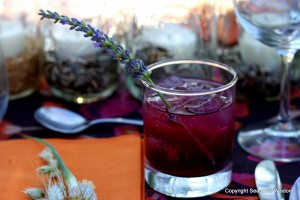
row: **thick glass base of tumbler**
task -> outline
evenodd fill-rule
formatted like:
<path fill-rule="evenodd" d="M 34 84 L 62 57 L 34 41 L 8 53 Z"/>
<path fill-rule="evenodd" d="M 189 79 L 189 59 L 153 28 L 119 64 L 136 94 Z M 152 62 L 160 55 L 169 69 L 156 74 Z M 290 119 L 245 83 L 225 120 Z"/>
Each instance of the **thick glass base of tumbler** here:
<path fill-rule="evenodd" d="M 289 162 L 300 161 L 300 131 L 299 126 L 296 126 L 294 122 L 290 128 L 291 123 L 283 124 L 279 124 L 271 125 L 267 123 L 259 123 L 241 130 L 238 135 L 238 142 L 241 147 L 248 153 L 261 158 L 265 159 L 269 159 L 274 161 L 285 162 Z"/>
<path fill-rule="evenodd" d="M 166 174 L 156 170 L 152 168 L 146 164 L 145 169 L 145 179 L 149 186 L 155 190 L 166 195 L 174 197 L 187 198 L 201 197 L 213 194 L 225 188 L 230 184 L 231 180 L 232 170 L 232 166 L 231 164 L 223 170 L 211 175 L 200 177 L 179 177 Z"/>

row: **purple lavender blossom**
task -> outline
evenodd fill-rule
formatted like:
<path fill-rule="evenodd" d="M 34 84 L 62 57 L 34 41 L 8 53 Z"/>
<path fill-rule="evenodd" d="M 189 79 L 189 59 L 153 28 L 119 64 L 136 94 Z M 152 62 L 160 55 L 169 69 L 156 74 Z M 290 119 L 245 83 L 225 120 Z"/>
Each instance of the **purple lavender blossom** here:
<path fill-rule="evenodd" d="M 41 20 L 45 18 L 54 20 L 54 24 L 58 22 L 64 25 L 69 25 L 71 30 L 83 32 L 85 37 L 91 37 L 91 39 L 94 43 L 95 47 L 101 47 L 105 49 L 109 56 L 116 60 L 118 60 L 122 63 L 125 64 L 125 68 L 132 77 L 136 80 L 144 80 L 150 84 L 154 84 L 150 78 L 151 73 L 148 70 L 143 61 L 139 59 L 135 59 L 133 54 L 129 50 L 125 50 L 122 46 L 115 42 L 112 38 L 108 37 L 105 33 L 100 30 L 96 29 L 82 21 L 75 18 L 70 18 L 66 16 L 58 14 L 57 12 L 45 11 L 41 9 L 38 15 L 42 15 Z M 164 97 L 161 93 L 157 92 L 160 97 L 169 108 L 173 108 L 170 104 Z"/>
<path fill-rule="evenodd" d="M 131 75 L 135 80 L 144 80 L 149 81 L 150 77 L 150 73 L 147 68 L 144 64 L 142 60 L 135 59 L 133 54 L 129 50 L 125 50 L 122 46 L 115 42 L 112 38 L 108 37 L 105 33 L 100 30 L 96 29 L 89 25 L 75 18 L 70 18 L 67 16 L 61 15 L 56 12 L 52 12 L 48 10 L 44 11 L 42 8 L 38 14 L 38 15 L 42 15 L 41 20 L 45 18 L 54 20 L 54 24 L 58 22 L 64 25 L 69 25 L 71 30 L 83 32 L 85 37 L 91 37 L 91 39 L 94 43 L 95 47 L 101 47 L 105 49 L 109 56 L 116 60 L 118 60 L 122 63 L 125 64 L 125 68 Z"/>

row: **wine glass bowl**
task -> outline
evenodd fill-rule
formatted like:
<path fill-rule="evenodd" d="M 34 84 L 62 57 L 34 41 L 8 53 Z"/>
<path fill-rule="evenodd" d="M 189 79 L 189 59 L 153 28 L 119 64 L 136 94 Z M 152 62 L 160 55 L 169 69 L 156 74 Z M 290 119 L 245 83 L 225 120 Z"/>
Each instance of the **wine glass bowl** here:
<path fill-rule="evenodd" d="M 235 12 L 239 22 L 247 32 L 251 34 L 254 38 L 267 45 L 275 48 L 288 49 L 292 49 L 296 50 L 300 48 L 300 26 L 300 14 L 299 5 L 296 5 L 297 0 L 289 1 L 272 0 L 272 1 L 263 0 L 259 1 L 243 0 L 235 0 Z"/>
<path fill-rule="evenodd" d="M 259 41 L 267 45 L 276 49 L 282 64 L 280 94 L 280 103 L 277 123 L 260 122 L 252 125 L 241 130 L 238 135 L 238 142 L 245 151 L 256 156 L 266 159 L 285 162 L 300 161 L 300 127 L 298 122 L 291 119 L 291 112 L 289 108 L 290 102 L 290 86 L 291 64 L 297 50 L 300 49 L 300 0 L 234 0 L 235 13 L 240 24 L 249 34 Z M 256 58 L 260 60 L 265 58 Z"/>
<path fill-rule="evenodd" d="M 6 71 L 6 67 L 2 52 L 2 50 L 0 47 L 0 124 L 6 112 L 8 105 L 9 94 L 8 83 Z"/>

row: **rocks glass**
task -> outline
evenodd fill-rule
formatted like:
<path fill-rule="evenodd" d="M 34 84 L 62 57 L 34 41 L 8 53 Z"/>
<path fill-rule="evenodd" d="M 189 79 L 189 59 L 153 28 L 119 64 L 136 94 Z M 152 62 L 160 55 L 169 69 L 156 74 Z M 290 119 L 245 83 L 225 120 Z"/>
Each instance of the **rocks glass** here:
<path fill-rule="evenodd" d="M 42 28 L 43 38 L 43 47 L 44 59 L 42 69 L 43 76 L 50 89 L 52 94 L 63 99 L 80 104 L 83 103 L 88 103 L 103 99 L 111 95 L 117 89 L 119 78 L 119 63 L 111 59 L 103 49 L 95 47 L 90 38 L 85 38 L 83 32 L 70 31 L 69 27 L 49 22 L 49 24 L 43 24 Z M 64 15 L 75 17 L 85 22 L 106 32 L 109 36 L 113 36 L 112 30 L 113 23 L 100 16 L 99 2 L 93 1 L 61 1 L 54 6 L 64 8 Z"/>
<path fill-rule="evenodd" d="M 158 191 L 167 195 L 175 197 L 197 197 L 209 195 L 215 193 L 228 186 L 231 181 L 233 144 L 234 140 L 234 124 L 235 86 L 237 79 L 236 72 L 231 68 L 223 64 L 207 60 L 170 60 L 156 63 L 149 66 L 153 83 L 143 82 L 145 87 L 143 93 L 144 142 L 145 146 L 145 179 L 149 186 Z M 169 103 L 171 107 L 167 106 L 159 95 L 162 95 Z"/>
<path fill-rule="evenodd" d="M 39 62 L 38 57 L 39 43 L 37 31 L 37 23 L 36 10 L 33 9 L 34 5 L 32 1 L 28 2 L 24 2 L 15 0 L 2 0 L 0 3 L 0 18 L 1 16 L 0 25 L 0 36 L 4 57 L 6 62 L 9 85 L 10 99 L 15 99 L 27 96 L 34 92 L 38 86 L 39 75 L 38 66 Z"/>

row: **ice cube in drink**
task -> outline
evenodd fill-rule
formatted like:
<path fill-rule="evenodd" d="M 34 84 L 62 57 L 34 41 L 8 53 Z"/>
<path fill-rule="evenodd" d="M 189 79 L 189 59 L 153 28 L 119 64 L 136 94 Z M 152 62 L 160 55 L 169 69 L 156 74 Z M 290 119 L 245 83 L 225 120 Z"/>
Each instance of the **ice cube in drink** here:
<path fill-rule="evenodd" d="M 163 94 L 172 106 L 172 110 L 168 108 L 161 100 L 154 90 L 149 90 L 145 92 L 143 103 L 144 111 L 145 154 L 146 166 L 169 175 L 183 177 L 197 177 L 206 176 L 218 172 L 231 165 L 232 159 L 234 128 L 234 91 L 229 89 L 222 92 L 206 95 L 186 96 Z M 171 76 L 156 84 L 162 87 L 169 88 L 176 90 L 199 92 L 212 89 L 221 86 L 219 83 L 209 80 L 190 78 L 182 78 Z"/>

